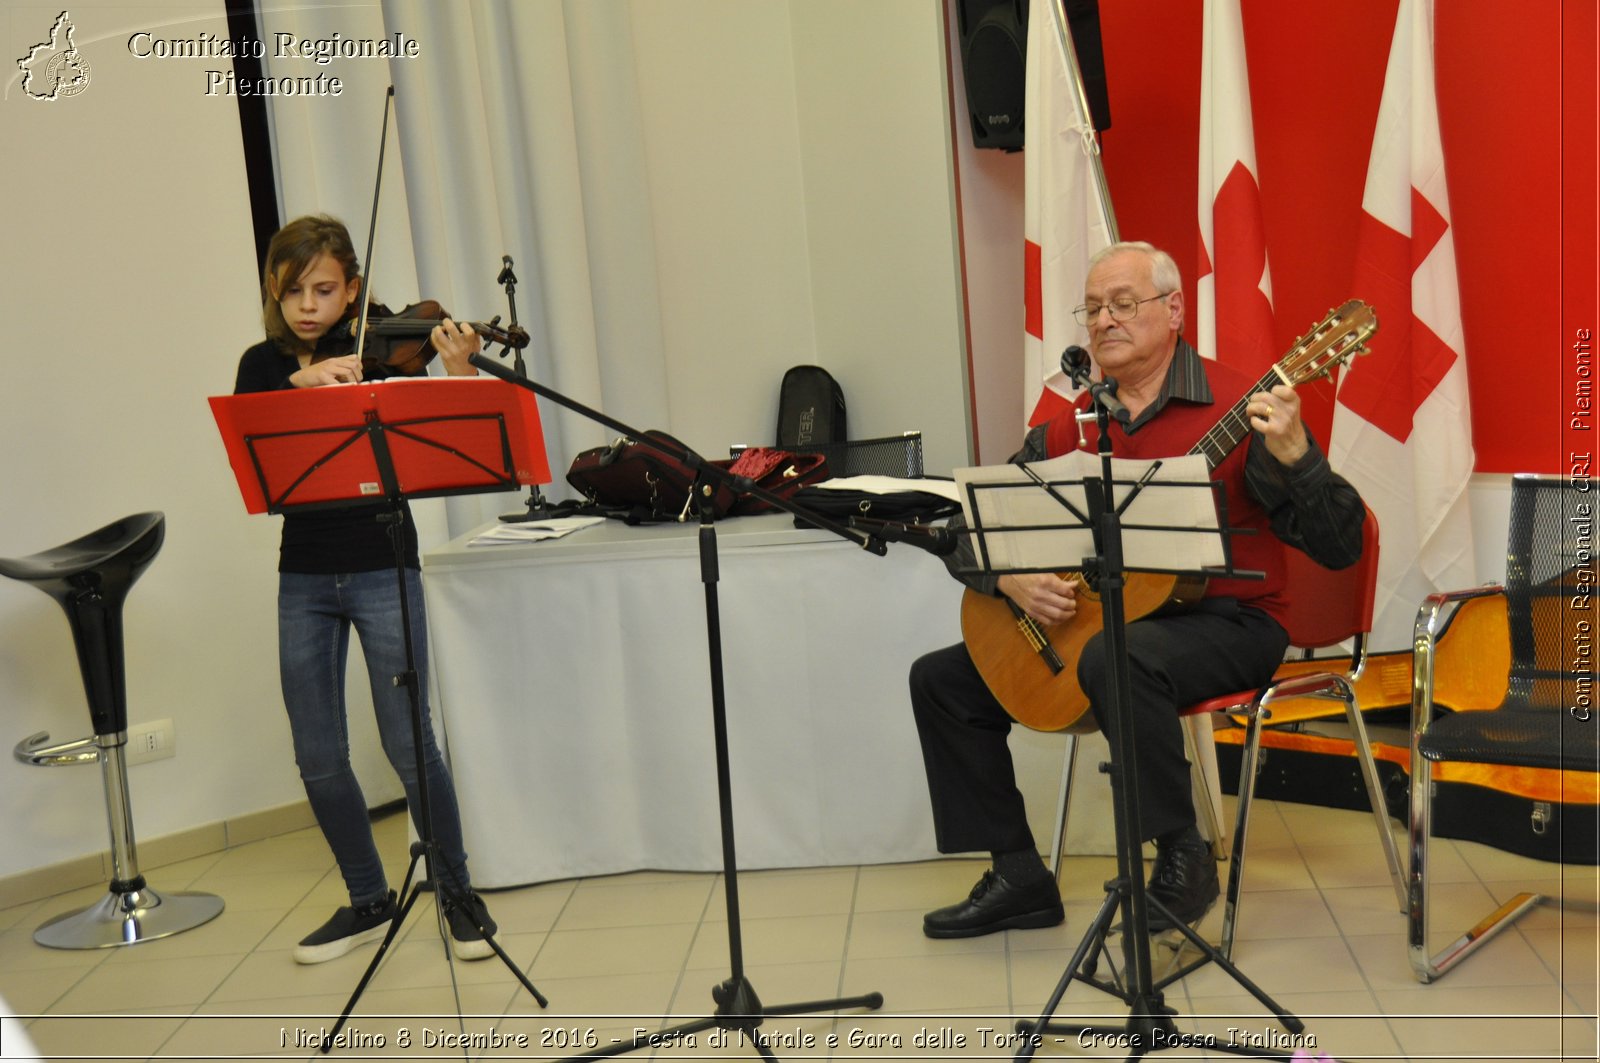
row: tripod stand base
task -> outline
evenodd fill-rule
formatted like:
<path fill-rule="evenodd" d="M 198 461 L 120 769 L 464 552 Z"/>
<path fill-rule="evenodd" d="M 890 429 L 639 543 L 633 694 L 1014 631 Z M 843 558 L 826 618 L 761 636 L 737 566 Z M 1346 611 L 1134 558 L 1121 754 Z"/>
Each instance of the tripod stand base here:
<path fill-rule="evenodd" d="M 549 519 L 552 515 L 547 501 L 535 485 L 531 490 L 524 510 L 501 514 L 498 519 L 505 523 L 516 523 Z"/>
<path fill-rule="evenodd" d="M 1308 1046 L 1297 1043 L 1278 1049 L 1266 1049 L 1219 1039 L 1214 1035 L 1185 1033 L 1177 1030 L 1167 1015 L 1136 1014 L 1123 1026 L 1068 1026 L 1052 1023 L 1035 1030 L 1030 1023 L 1018 1023 L 1019 1033 L 1032 1036 L 1031 1041 L 1037 1045 L 1045 1036 L 1058 1037 L 1073 1045 L 1097 1052 L 1127 1050 L 1126 1060 L 1131 1061 L 1155 1052 L 1179 1050 L 1217 1052 L 1248 1057 L 1294 1061 L 1296 1051 L 1314 1050 L 1314 1042 Z M 1283 1041 L 1297 1041 L 1285 1034 Z"/>
<path fill-rule="evenodd" d="M 1185 923 L 1172 928 L 1203 954 L 1198 959 L 1144 989 L 1125 990 L 1119 979 L 1106 980 L 1095 977 L 1096 957 L 1106 950 L 1106 939 L 1114 930 L 1126 934 L 1131 930 L 1126 919 L 1119 927 L 1112 922 L 1125 906 L 1131 886 L 1125 877 L 1108 882 L 1106 896 L 1037 1021 L 1017 1021 L 1015 1029 L 1023 1038 L 1015 1060 L 1030 1060 L 1048 1035 L 1070 1044 L 1107 1050 L 1128 1049 L 1130 1061 L 1158 1051 L 1195 1048 L 1250 1057 L 1291 1060 L 1296 1049 L 1315 1046 L 1300 1043 L 1305 1024 L 1277 1004 L 1216 949 Z M 1176 1010 L 1164 1005 L 1161 989 L 1208 962 L 1214 962 L 1268 1009 L 1289 1033 L 1270 1037 L 1271 1044 L 1286 1046 L 1281 1049 L 1218 1040 L 1214 1035 L 1187 1034 L 1178 1030 L 1173 1020 Z M 1128 1002 L 1131 1010 L 1124 1026 L 1070 1025 L 1050 1022 L 1069 986 L 1076 979 Z M 1167 914 L 1158 901 L 1149 900 Z"/>
<path fill-rule="evenodd" d="M 419 898 L 426 892 L 434 892 L 436 905 L 442 906 L 450 894 L 450 888 L 441 884 L 438 889 L 431 878 L 417 876 L 418 864 L 428 857 L 427 868 L 437 865 L 428 843 L 417 841 L 410 846 L 410 860 L 400 893 L 399 908 L 386 933 L 336 1022 L 324 1035 L 318 1051 L 328 1054 L 337 1043 L 338 1034 L 347 1022 L 357 1002 L 376 972 L 384 957 Z M 485 933 L 484 926 L 477 926 L 484 940 L 504 965 L 542 1008 L 548 1007 L 548 1001 L 502 949 L 491 933 Z"/>
<path fill-rule="evenodd" d="M 776 1059 L 771 1043 L 760 1036 L 759 1027 L 766 1018 L 802 1014 L 819 1014 L 856 1008 L 877 1009 L 883 1005 L 882 994 L 875 992 L 855 997 L 813 1001 L 768 1007 L 762 1005 L 751 983 L 744 977 L 732 977 L 712 988 L 711 994 L 718 1007 L 712 1016 L 655 1032 L 569 1059 L 576 1060 L 611 1057 L 642 1048 L 691 1043 L 698 1032 L 716 1029 L 735 1036 L 708 1047 L 740 1047 L 748 1043 L 763 1059 Z M 778 1047 L 791 1047 L 785 1039 L 778 1038 Z M 795 1044 L 791 1046 L 809 1048 L 816 1046 Z"/>
<path fill-rule="evenodd" d="M 549 519 L 550 515 L 547 511 L 535 508 L 531 508 L 526 511 L 501 514 L 497 519 L 503 523 L 520 523 L 537 521 Z"/>
<path fill-rule="evenodd" d="M 163 895 L 146 886 L 135 890 L 111 891 L 97 903 L 79 911 L 63 914 L 41 925 L 34 933 L 34 939 L 39 945 L 60 949 L 83 949 L 121 946 L 164 937 L 188 930 L 210 921 L 224 909 L 221 897 L 203 893 L 171 893 Z"/>

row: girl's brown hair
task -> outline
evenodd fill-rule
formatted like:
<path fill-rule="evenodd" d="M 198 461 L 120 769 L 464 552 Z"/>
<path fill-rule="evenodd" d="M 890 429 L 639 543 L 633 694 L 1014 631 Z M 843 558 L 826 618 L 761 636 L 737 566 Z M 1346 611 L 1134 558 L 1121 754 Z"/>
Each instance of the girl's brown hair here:
<path fill-rule="evenodd" d="M 287 223 L 273 237 L 269 245 L 263 272 L 263 321 L 267 335 L 287 352 L 299 351 L 303 345 L 283 317 L 280 299 L 283 292 L 322 254 L 327 254 L 340 264 L 346 282 L 359 276 L 360 267 L 349 232 L 343 223 L 328 215 L 308 215 Z"/>

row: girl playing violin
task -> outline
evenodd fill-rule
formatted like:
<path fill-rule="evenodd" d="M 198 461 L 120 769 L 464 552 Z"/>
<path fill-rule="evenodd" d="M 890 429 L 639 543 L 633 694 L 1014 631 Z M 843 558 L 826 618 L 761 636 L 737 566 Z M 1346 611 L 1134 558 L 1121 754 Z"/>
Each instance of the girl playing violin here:
<path fill-rule="evenodd" d="M 402 553 L 418 690 L 421 694 L 423 753 L 439 879 L 454 952 L 461 959 L 480 959 L 493 953 L 483 934 L 496 929 L 481 899 L 471 889 L 454 786 L 433 737 L 428 710 L 427 636 L 415 529 L 408 510 L 395 538 L 382 518 L 394 512 L 387 501 L 285 513 L 280 547 L 279 634 L 280 675 L 297 765 L 315 816 L 338 865 L 351 901 L 296 946 L 293 959 L 301 963 L 324 963 L 384 934 L 397 911 L 349 756 L 344 681 L 351 626 L 361 642 L 383 749 L 404 786 L 413 820 L 422 828 L 409 690 L 391 680 L 408 671 L 395 552 Z M 361 284 L 357 257 L 345 226 L 329 216 L 305 216 L 283 226 L 269 244 L 263 279 L 263 316 L 268 338 L 242 354 L 236 379 L 235 394 L 335 385 L 394 375 L 390 367 L 351 354 L 350 324 L 358 315 Z M 467 358 L 481 346 L 472 328 L 446 319 L 431 330 L 430 339 L 449 375 L 476 375 Z"/>

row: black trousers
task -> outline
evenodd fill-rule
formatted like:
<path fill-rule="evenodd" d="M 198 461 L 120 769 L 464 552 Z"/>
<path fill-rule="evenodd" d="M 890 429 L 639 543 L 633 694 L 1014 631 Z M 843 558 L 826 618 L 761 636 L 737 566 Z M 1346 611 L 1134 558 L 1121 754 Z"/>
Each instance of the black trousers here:
<path fill-rule="evenodd" d="M 1264 685 L 1281 662 L 1289 639 L 1280 625 L 1264 613 L 1226 598 L 1205 600 L 1194 611 L 1137 620 L 1126 627 L 1138 773 L 1142 837 L 1146 840 L 1195 822 L 1190 775 L 1178 709 L 1207 698 Z M 937 846 L 941 852 L 1010 851 L 1034 846 L 1006 739 L 1013 721 L 988 690 L 962 643 L 926 654 L 913 663 L 910 675 L 911 698 L 928 778 Z M 1102 709 L 1109 703 L 1111 678 L 1101 634 L 1090 639 L 1078 661 L 1078 681 L 1103 729 L 1110 724 Z"/>

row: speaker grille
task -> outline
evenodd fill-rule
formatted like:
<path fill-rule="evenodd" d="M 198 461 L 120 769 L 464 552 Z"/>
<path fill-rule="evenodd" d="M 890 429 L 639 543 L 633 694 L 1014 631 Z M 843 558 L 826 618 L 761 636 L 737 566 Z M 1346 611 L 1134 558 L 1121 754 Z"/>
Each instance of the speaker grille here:
<path fill-rule="evenodd" d="M 1025 45 L 1025 21 L 1019 20 L 1017 8 L 1008 0 L 1003 0 L 986 9 L 970 26 L 964 37 L 962 54 L 968 105 L 973 128 L 974 143 L 976 147 L 1015 149 L 1022 148 L 1024 141 Z"/>

